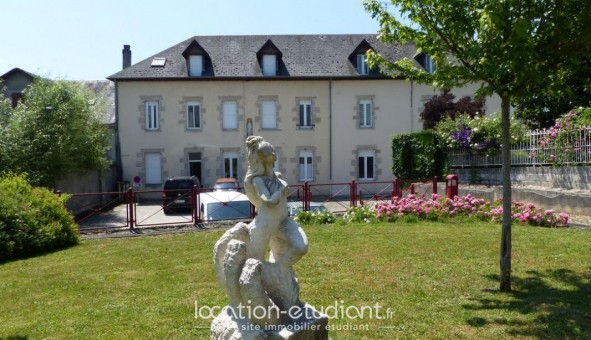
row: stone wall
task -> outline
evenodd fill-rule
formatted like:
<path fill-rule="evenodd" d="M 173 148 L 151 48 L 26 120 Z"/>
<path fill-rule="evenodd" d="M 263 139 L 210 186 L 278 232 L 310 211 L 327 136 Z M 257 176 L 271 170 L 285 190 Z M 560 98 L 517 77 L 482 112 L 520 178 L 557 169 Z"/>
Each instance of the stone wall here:
<path fill-rule="evenodd" d="M 518 185 L 538 186 L 555 189 L 578 190 L 591 190 L 591 166 L 565 166 L 561 167 L 545 166 L 539 166 L 537 167 L 512 167 L 511 174 L 512 185 Z M 473 169 L 467 168 L 451 170 L 458 175 L 461 184 L 469 184 L 502 185 L 501 167 L 496 168 L 477 168 Z"/>

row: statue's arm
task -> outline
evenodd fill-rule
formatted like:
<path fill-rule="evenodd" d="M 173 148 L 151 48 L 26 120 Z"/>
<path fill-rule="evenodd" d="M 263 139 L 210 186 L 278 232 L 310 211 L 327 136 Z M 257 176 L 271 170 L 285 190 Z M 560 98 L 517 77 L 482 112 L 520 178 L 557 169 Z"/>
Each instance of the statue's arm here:
<path fill-rule="evenodd" d="M 281 197 L 283 190 L 278 190 L 272 194 L 270 193 L 265 184 L 263 179 L 259 177 L 255 177 L 252 181 L 254 187 L 258 195 L 268 206 L 272 206 L 276 205 L 279 201 Z"/>

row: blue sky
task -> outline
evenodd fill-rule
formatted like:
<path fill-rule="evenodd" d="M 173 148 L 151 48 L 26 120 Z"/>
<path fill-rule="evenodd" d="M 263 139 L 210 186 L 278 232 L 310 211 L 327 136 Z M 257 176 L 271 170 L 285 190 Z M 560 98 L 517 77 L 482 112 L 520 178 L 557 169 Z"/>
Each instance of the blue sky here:
<path fill-rule="evenodd" d="M 74 80 L 103 79 L 121 69 L 121 51 L 124 44 L 131 44 L 133 64 L 188 38 L 197 35 L 307 34 L 327 34 L 376 33 L 379 24 L 363 9 L 361 0 L 145 0 L 0 0 L 0 33 L 0 75 L 16 67 L 42 76 Z"/>

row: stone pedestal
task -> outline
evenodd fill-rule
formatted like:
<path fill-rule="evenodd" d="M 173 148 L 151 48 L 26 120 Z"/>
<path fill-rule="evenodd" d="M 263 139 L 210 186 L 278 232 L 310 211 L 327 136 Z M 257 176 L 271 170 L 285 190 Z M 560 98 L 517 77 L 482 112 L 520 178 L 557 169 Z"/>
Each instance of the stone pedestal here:
<path fill-rule="evenodd" d="M 215 318 L 211 325 L 211 340 L 231 340 L 238 339 L 249 340 L 270 339 L 285 340 L 283 339 L 298 340 L 321 340 L 328 339 L 328 317 L 320 313 L 306 303 L 301 309 L 301 317 L 294 321 L 278 325 L 258 325 L 251 322 L 247 319 L 240 319 L 235 317 L 229 307 L 224 308 L 220 314 Z"/>

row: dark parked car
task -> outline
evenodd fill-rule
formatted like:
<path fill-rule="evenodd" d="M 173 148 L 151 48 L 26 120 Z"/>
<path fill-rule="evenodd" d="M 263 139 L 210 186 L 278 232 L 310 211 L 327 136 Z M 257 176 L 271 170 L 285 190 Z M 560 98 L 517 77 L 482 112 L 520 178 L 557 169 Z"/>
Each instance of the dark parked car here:
<path fill-rule="evenodd" d="M 167 179 L 163 187 L 162 200 L 163 209 L 165 214 L 173 213 L 192 208 L 192 197 L 191 193 L 193 186 L 201 187 L 198 177 L 180 176 L 182 177 L 171 177 Z"/>

